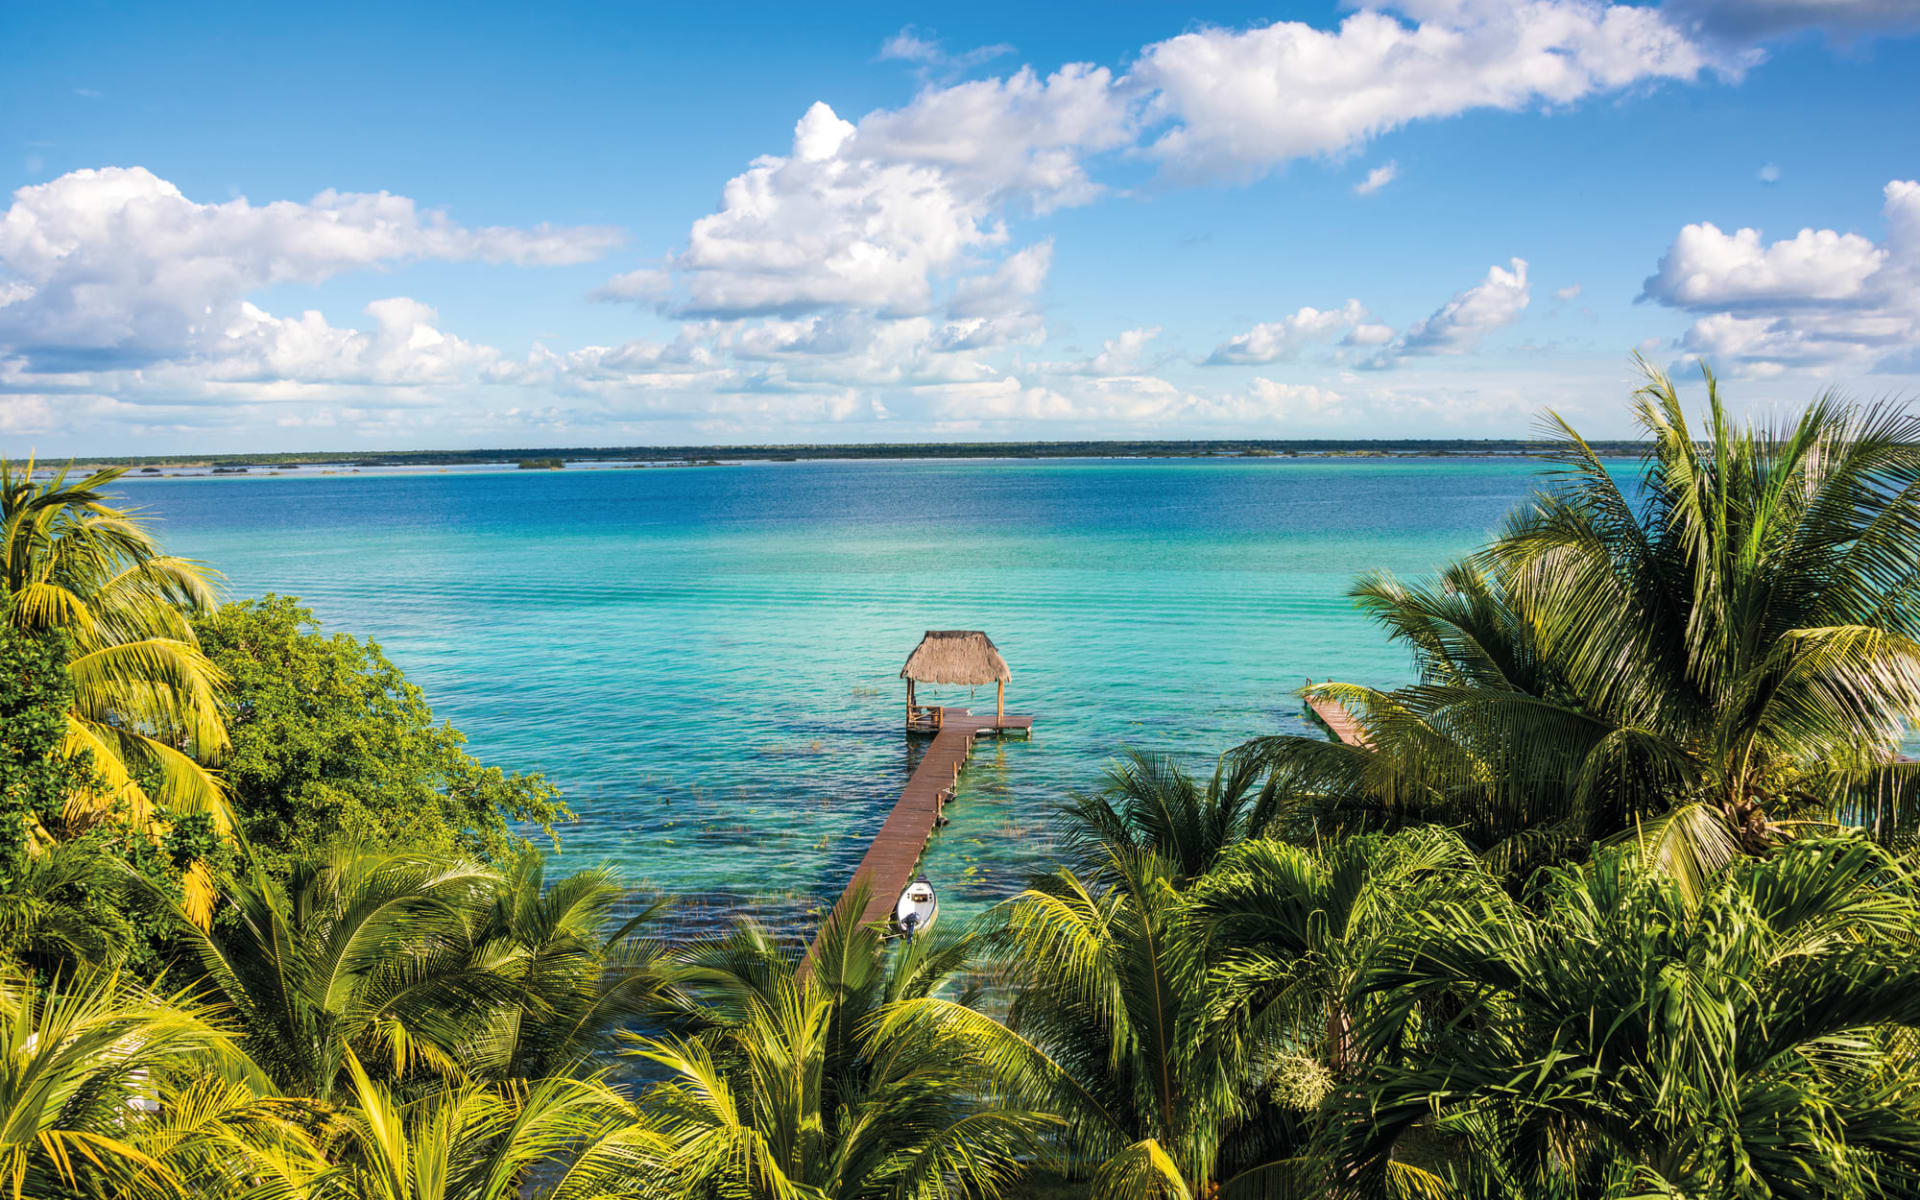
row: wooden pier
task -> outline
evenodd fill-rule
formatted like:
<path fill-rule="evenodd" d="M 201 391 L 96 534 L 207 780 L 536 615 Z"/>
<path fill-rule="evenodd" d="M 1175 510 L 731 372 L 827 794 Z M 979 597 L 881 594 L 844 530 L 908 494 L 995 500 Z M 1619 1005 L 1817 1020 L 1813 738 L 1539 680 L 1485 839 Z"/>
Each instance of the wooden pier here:
<path fill-rule="evenodd" d="M 1372 743 L 1363 726 L 1339 700 L 1317 695 L 1312 691 L 1313 681 L 1309 678 L 1305 697 L 1307 706 L 1314 714 L 1341 742 L 1353 746 L 1371 749 Z"/>
<path fill-rule="evenodd" d="M 866 899 L 859 925 L 888 922 L 901 892 L 911 882 L 930 835 L 942 821 L 945 804 L 952 799 L 959 774 L 979 736 L 1018 733 L 1031 737 L 1033 717 L 1013 714 L 974 716 L 969 709 L 943 708 L 937 714 L 937 732 L 835 905 L 833 914 L 841 916 L 864 886 Z"/>

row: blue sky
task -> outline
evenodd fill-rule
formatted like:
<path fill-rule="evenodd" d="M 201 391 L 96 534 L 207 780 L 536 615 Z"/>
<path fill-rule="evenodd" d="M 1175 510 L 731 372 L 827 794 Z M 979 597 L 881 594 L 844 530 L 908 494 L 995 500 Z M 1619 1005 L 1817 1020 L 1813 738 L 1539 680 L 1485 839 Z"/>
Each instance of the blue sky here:
<path fill-rule="evenodd" d="M 1832 384 L 1862 395 L 1915 394 L 1920 362 L 1920 0 L 1672 0 L 1654 7 L 1575 0 L 1406 0 L 1395 5 L 830 7 L 334 6 L 313 17 L 261 6 L 6 5 L 10 65 L 0 80 L 0 440 L 11 455 L 285 449 L 1118 437 L 1520 436 L 1550 404 L 1599 436 L 1623 435 L 1635 351 L 1676 372 L 1708 359 L 1740 408 L 1776 409 Z"/>

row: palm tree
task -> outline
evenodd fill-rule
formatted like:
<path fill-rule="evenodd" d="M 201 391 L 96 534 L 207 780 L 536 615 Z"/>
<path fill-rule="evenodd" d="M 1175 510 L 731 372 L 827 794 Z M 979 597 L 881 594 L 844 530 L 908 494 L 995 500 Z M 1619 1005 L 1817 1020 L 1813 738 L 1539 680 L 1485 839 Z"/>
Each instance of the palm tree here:
<path fill-rule="evenodd" d="M 103 788 L 73 795 L 63 821 L 77 830 L 117 810 L 139 828 L 156 832 L 156 804 L 176 813 L 209 812 L 223 833 L 232 826 L 222 789 L 209 767 L 228 745 L 218 705 L 220 674 L 200 651 L 187 616 L 214 606 L 212 575 L 197 563 L 164 554 L 138 514 L 109 504 L 102 490 L 125 472 L 112 467 L 71 483 L 64 471 L 36 485 L 31 462 L 21 470 L 0 459 L 0 619 L 17 629 L 55 632 L 68 641 L 74 696 L 63 751 L 68 757 L 86 755 Z M 204 918 L 210 883 L 202 869 L 190 881 L 189 902 Z"/>
<path fill-rule="evenodd" d="M 111 972 L 89 970 L 49 980 L 21 974 L 10 967 L 0 970 L 0 1187 L 11 1199 L 76 1195 L 84 1188 L 132 1196 L 176 1193 L 182 1177 L 169 1153 L 179 1145 L 143 1144 L 146 1115 L 158 1107 L 170 1084 L 213 1076 L 239 1059 L 228 1038 L 210 1023 L 205 1009 L 183 996 L 159 997 Z"/>
<path fill-rule="evenodd" d="M 875 932 L 832 917 L 809 971 L 799 973 L 796 955 L 750 925 L 688 951 L 686 1033 L 639 1040 L 632 1054 L 666 1075 L 641 1097 L 645 1136 L 621 1143 L 631 1177 L 647 1181 L 644 1194 L 693 1198 L 714 1195 L 842 1200 L 999 1195 L 1017 1175 L 1047 1119 L 1006 1102 L 984 1060 L 961 1039 L 927 1039 L 891 1028 L 886 1017 L 902 1005 L 929 997 L 965 960 L 969 942 L 932 935 L 914 939 L 892 955 Z"/>
<path fill-rule="evenodd" d="M 1328 830 L 1437 821 L 1456 825 L 1511 866 L 1550 859 L 1629 831 L 1698 891 L 1705 874 L 1739 854 L 1777 844 L 1800 821 L 1860 823 L 1882 838 L 1908 837 L 1920 824 L 1920 768 L 1897 760 L 1898 741 L 1920 711 L 1920 421 L 1898 406 L 1851 406 L 1825 396 L 1777 431 L 1734 423 L 1707 374 L 1708 429 L 1697 441 L 1672 383 L 1650 367 L 1634 413 L 1649 442 L 1638 477 L 1627 488 L 1571 427 L 1553 417 L 1558 444 L 1548 485 L 1484 551 L 1420 585 L 1375 575 L 1355 588 L 1357 601 L 1415 654 L 1420 681 L 1392 692 L 1336 683 L 1318 689 L 1360 713 L 1372 749 L 1279 736 L 1248 747 L 1281 776 L 1295 828 Z"/>
<path fill-rule="evenodd" d="M 45 973 L 71 971 L 84 965 L 115 966 L 123 960 L 128 944 L 138 935 L 125 913 L 142 899 L 123 865 L 83 839 L 43 847 L 40 852 L 23 858 L 7 892 L 0 893 L 0 960 Z"/>
<path fill-rule="evenodd" d="M 1438 827 L 1418 827 L 1387 835 L 1358 835 L 1315 850 L 1271 840 L 1254 840 L 1236 847 L 1192 889 L 1190 920 L 1211 972 L 1282 1054 L 1307 1057 L 1329 1087 L 1348 1079 L 1363 1066 L 1354 1043 L 1355 1014 L 1347 1005 L 1354 986 L 1384 940 L 1395 935 L 1410 916 L 1438 903 L 1480 896 L 1493 890 L 1494 882 L 1459 836 Z"/>
<path fill-rule="evenodd" d="M 1130 750 L 1108 769 L 1101 790 L 1076 797 L 1066 808 L 1062 842 L 1070 859 L 1085 872 L 1100 872 L 1111 859 L 1115 847 L 1159 855 L 1174 865 L 1182 882 L 1203 875 L 1227 847 L 1266 828 L 1275 815 L 1281 796 L 1271 779 L 1263 783 L 1264 765 L 1255 755 L 1231 754 L 1222 757 L 1204 789 L 1171 757 Z"/>
<path fill-rule="evenodd" d="M 899 1005 L 881 1023 L 884 1033 L 975 1047 L 1012 1097 L 1063 1122 L 1058 1134 L 1069 1175 L 1091 1178 L 1096 1200 L 1159 1196 L 1189 1198 L 1211 1194 L 1221 1180 L 1289 1156 L 1261 1123 L 1248 1121 L 1250 1096 L 1256 1089 L 1254 1032 L 1224 978 L 1209 971 L 1188 929 L 1189 898 L 1179 889 L 1180 869 L 1166 857 L 1116 846 L 1094 883 L 1068 869 L 1042 878 L 1004 906 L 999 937 L 1011 1004 L 1005 1023 L 936 995 Z"/>
<path fill-rule="evenodd" d="M 409 1101 L 375 1081 L 350 1054 L 345 1062 L 351 1077 L 350 1106 L 344 1112 L 344 1133 L 328 1148 L 339 1165 L 308 1181 L 312 1200 L 519 1200 L 536 1171 L 560 1166 L 590 1147 L 598 1152 L 596 1163 L 604 1169 L 612 1156 L 603 1140 L 614 1139 L 635 1122 L 631 1108 L 599 1080 L 558 1077 L 496 1087 L 447 1084 Z M 597 1198 L 620 1193 L 600 1190 L 609 1180 L 590 1170 L 579 1170 L 564 1194 Z"/>
<path fill-rule="evenodd" d="M 1494 893 L 1409 914 L 1402 932 L 1365 973 L 1356 991 L 1372 1018 L 1361 1032 L 1375 1064 L 1341 1122 L 1330 1124 L 1333 1159 L 1356 1192 L 1377 1182 L 1383 1162 L 1408 1143 L 1463 1196 L 1574 1198 L 1644 1196 L 1884 1196 L 1913 1194 L 1920 1178 L 1920 958 L 1915 955 L 1920 916 L 1911 867 L 1863 840 L 1809 840 L 1762 860 L 1745 861 L 1714 877 L 1700 902 L 1626 852 L 1607 852 L 1588 868 L 1550 869 L 1531 908 Z M 1437 1006 L 1452 1006 L 1447 1020 L 1431 1020 Z"/>
<path fill-rule="evenodd" d="M 527 853 L 510 865 L 493 895 L 476 940 L 475 961 L 511 985 L 509 993 L 456 1054 L 468 1071 L 492 1079 L 532 1079 L 571 1072 L 580 1064 L 613 1050 L 623 1029 L 657 1015 L 674 1001 L 669 995 L 676 974 L 660 943 L 639 936 L 665 911 L 665 902 L 648 903 L 621 921 L 617 916 L 628 895 L 608 868 L 585 869 L 546 886 L 546 857 Z"/>
<path fill-rule="evenodd" d="M 225 898 L 233 918 L 204 931 L 187 923 L 181 932 L 196 953 L 207 984 L 243 1030 L 248 1053 L 282 1093 L 330 1101 L 348 1078 L 350 1058 L 379 1063 L 396 1079 L 420 1067 L 430 1076 L 463 1076 L 459 1052 L 489 1026 L 497 1009 L 515 1002 L 515 984 L 478 953 L 479 937 L 499 878 L 490 869 L 466 861 L 342 849 L 320 863 L 299 866 L 285 886 L 256 870 L 249 881 L 231 881 Z"/>
<path fill-rule="evenodd" d="M 223 1197 L 232 1200 L 293 1200 L 309 1196 L 312 1183 L 329 1168 L 315 1136 L 328 1125 L 329 1113 L 305 1099 L 272 1096 L 264 1081 L 242 1069 L 231 1077 L 209 1072 L 203 1064 L 192 1076 L 165 1076 L 153 1099 L 141 1100 L 136 1113 L 125 1120 L 127 1140 L 140 1155 L 162 1167 L 138 1182 L 154 1184 L 155 1195 L 184 1198 Z M 141 1186 L 105 1193 L 114 1200 L 143 1194 Z"/>

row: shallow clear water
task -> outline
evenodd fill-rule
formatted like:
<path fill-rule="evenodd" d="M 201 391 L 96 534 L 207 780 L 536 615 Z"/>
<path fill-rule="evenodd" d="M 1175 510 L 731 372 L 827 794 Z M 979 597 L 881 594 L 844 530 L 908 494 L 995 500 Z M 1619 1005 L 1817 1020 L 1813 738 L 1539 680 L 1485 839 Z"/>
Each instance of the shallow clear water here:
<path fill-rule="evenodd" d="M 1092 786 L 1122 746 L 1177 753 L 1200 765 L 1250 735 L 1305 727 L 1294 691 L 1308 676 L 1388 683 L 1405 678 L 1409 662 L 1352 609 L 1344 593 L 1357 574 L 1380 568 L 1416 574 L 1478 544 L 1534 484 L 1533 464 L 1499 460 L 1253 460 L 1229 462 L 893 462 L 761 464 L 722 468 L 126 480 L 123 494 L 158 518 L 168 548 L 219 566 L 236 597 L 275 591 L 302 597 L 329 627 L 375 637 L 488 763 L 548 773 L 580 818 L 564 830 L 564 864 L 612 860 L 636 884 L 719 897 L 774 896 L 761 913 L 787 921 L 843 885 L 908 773 L 899 666 L 926 628 L 985 628 L 1014 670 L 1007 706 L 1037 717 L 1034 740 L 981 744 L 926 863 L 948 906 L 977 911 L 1050 863 L 1049 813 L 1069 792 Z M 921 689 L 933 702 L 967 703 L 965 689 Z"/>

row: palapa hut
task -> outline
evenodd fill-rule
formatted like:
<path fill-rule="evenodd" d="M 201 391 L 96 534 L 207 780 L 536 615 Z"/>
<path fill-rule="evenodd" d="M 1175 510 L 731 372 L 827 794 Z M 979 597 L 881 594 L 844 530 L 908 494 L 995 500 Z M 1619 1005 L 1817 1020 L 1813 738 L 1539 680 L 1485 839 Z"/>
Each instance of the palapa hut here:
<path fill-rule="evenodd" d="M 976 687 L 992 682 L 996 685 L 996 719 L 1004 718 L 1004 689 L 1011 676 L 1009 667 L 993 643 L 983 631 L 927 631 L 900 671 L 900 677 L 907 681 L 907 720 L 909 729 L 938 730 L 942 712 L 937 706 L 921 707 L 915 704 L 915 683 Z"/>

